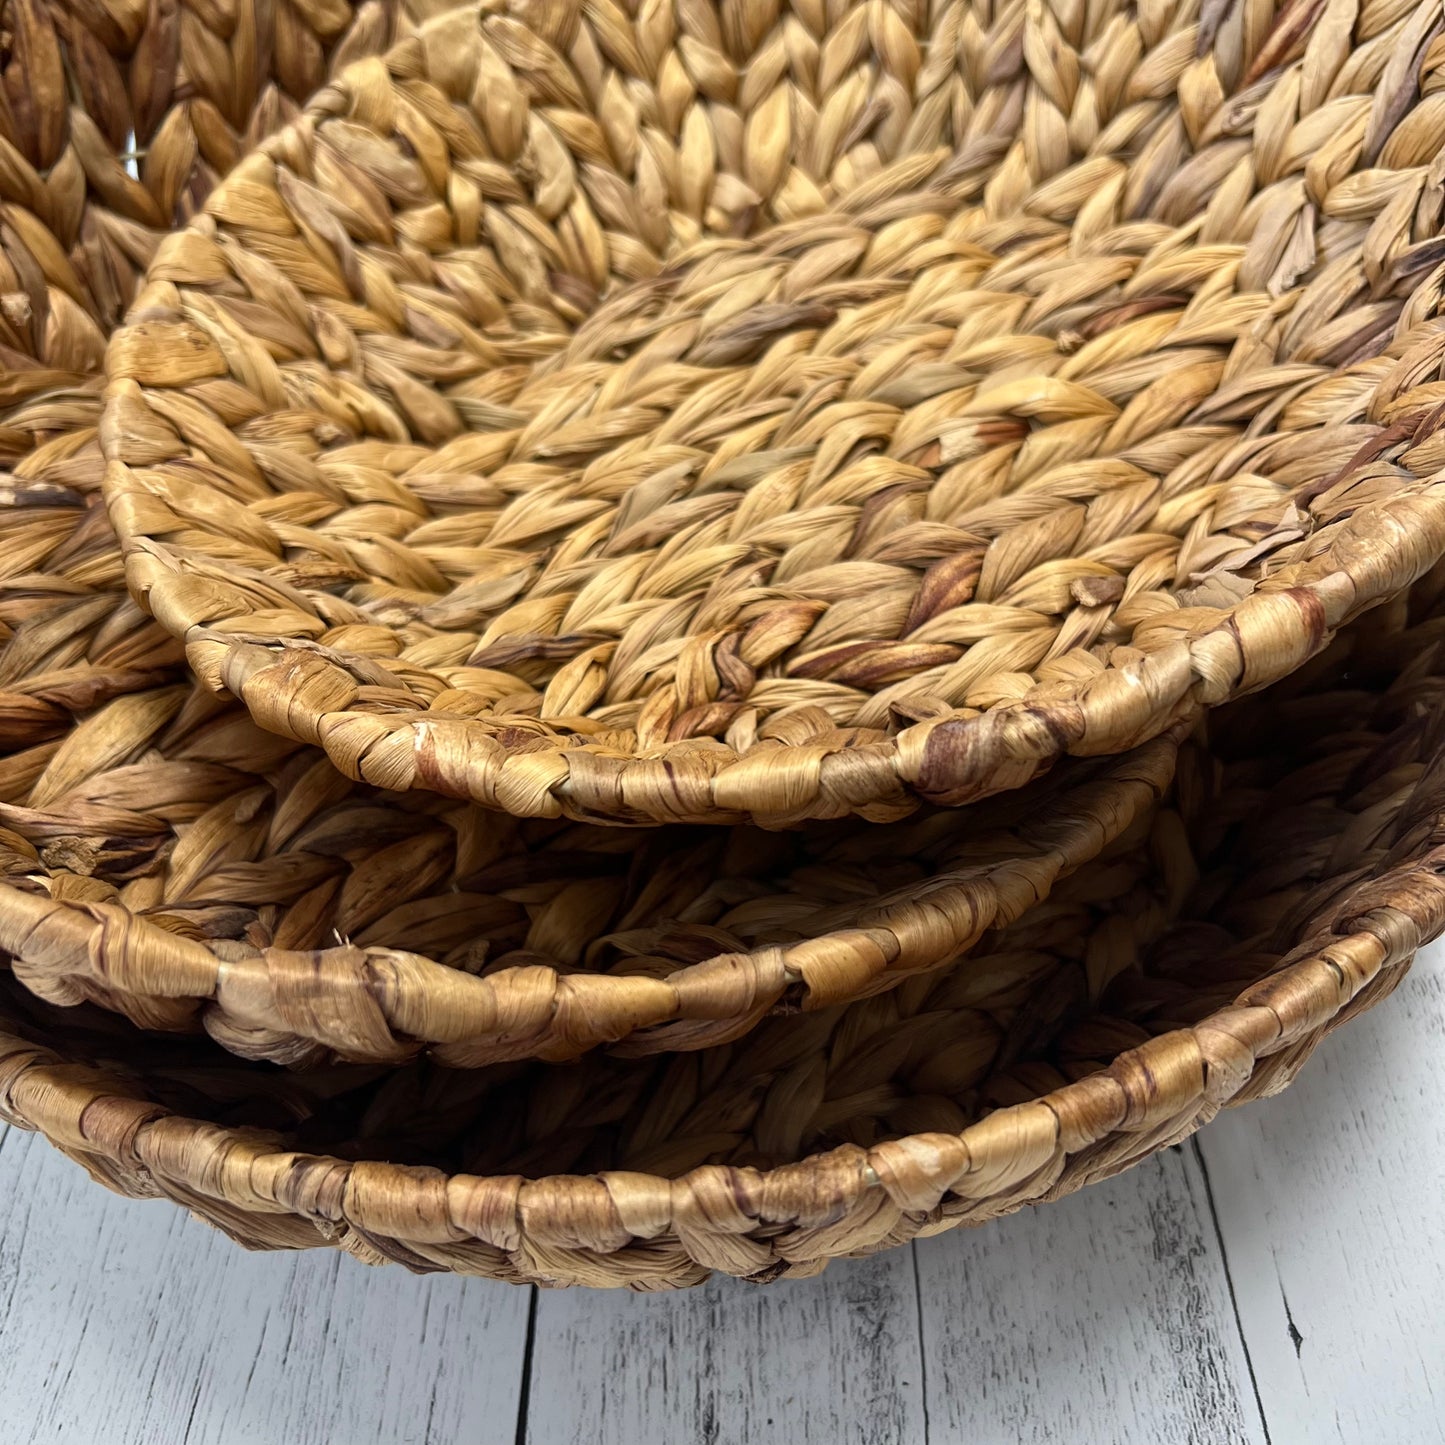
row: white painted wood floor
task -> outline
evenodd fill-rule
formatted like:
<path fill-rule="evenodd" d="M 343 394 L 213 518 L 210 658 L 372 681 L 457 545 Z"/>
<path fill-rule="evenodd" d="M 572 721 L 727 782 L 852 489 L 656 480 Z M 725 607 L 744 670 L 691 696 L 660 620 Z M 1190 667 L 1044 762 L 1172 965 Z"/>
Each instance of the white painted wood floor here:
<path fill-rule="evenodd" d="M 1109 1445 L 1428 1445 L 1445 1439 L 1445 1119 L 1435 1101 L 1445 1050 L 1445 946 L 1428 949 L 1392 1000 L 1329 1039 L 1286 1095 L 1223 1116 L 1194 1142 L 1068 1201 L 871 1259 L 834 1265 L 820 1279 L 759 1288 L 725 1280 L 671 1297 L 549 1292 L 368 1268 L 338 1254 L 248 1255 L 167 1204 L 113 1198 L 43 1143 L 15 1130 L 0 1138 L 0 1445 L 621 1445 L 1058 1442 Z"/>

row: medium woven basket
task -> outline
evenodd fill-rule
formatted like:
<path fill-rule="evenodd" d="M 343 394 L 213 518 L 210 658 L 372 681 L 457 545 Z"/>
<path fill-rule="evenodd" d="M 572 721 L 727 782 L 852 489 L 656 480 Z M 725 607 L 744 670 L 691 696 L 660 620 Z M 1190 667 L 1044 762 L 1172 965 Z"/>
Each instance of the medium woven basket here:
<path fill-rule="evenodd" d="M 634 1054 L 703 1047 L 740 1036 L 771 1012 L 815 1011 L 893 987 L 915 974 L 950 966 L 993 930 L 1013 922 L 1107 845 L 1146 824 L 1173 771 L 1178 738 L 1166 736 L 1123 757 L 1070 766 L 1014 799 L 879 826 L 848 820 L 789 834 L 676 826 L 644 831 L 498 817 L 467 805 L 382 793 L 341 779 L 324 757 L 257 731 L 244 714 L 178 683 L 120 696 L 81 721 L 37 771 L 29 753 L 0 763 L 0 933 L 19 978 L 54 1003 L 103 1002 L 147 1028 L 205 1029 L 237 1053 L 294 1064 L 326 1057 L 396 1062 L 428 1047 L 441 1063 L 469 1067 L 521 1058 L 565 1059 L 619 1040 Z"/>
<path fill-rule="evenodd" d="M 772 228 L 739 237 L 704 226 L 706 188 L 685 145 L 667 155 L 652 246 L 571 240 L 575 205 L 600 213 L 607 188 L 553 135 L 546 187 L 526 167 L 502 200 L 487 189 L 518 148 L 496 137 L 487 18 L 459 10 L 390 57 L 350 71 L 238 169 L 192 228 L 169 239 L 109 357 L 107 491 L 135 592 L 178 639 L 201 679 L 239 694 L 264 728 L 322 747 L 344 774 L 390 789 L 431 789 L 520 815 L 635 822 L 793 822 L 856 812 L 876 820 L 1017 786 L 1062 755 L 1118 752 L 1300 665 L 1347 619 L 1405 587 L 1445 551 L 1445 443 L 1439 436 L 1442 108 L 1432 7 L 1379 4 L 1344 22 L 1314 6 L 1202 19 L 1187 5 L 1165 13 L 1145 44 L 1108 6 L 1062 23 L 1040 8 L 1008 10 L 997 71 L 970 10 L 945 9 L 912 62 L 912 118 L 867 180 L 795 187 Z M 779 109 L 743 132 L 765 139 L 768 177 L 823 144 L 799 145 Z M 684 98 L 706 93 L 677 45 Z M 878 4 L 865 23 L 890 29 L 900 7 Z M 552 135 L 538 106 L 528 136 Z"/>
<path fill-rule="evenodd" d="M 847 819 L 786 833 L 674 826 L 643 831 L 504 817 L 427 794 L 398 795 L 347 782 L 320 753 L 259 730 L 240 707 L 195 689 L 150 622 L 117 593 L 119 558 L 105 517 L 51 479 L 45 502 L 8 514 L 10 547 L 32 565 L 11 583 L 5 614 L 15 628 L 0 652 L 0 943 L 29 987 L 55 1003 L 101 1002 L 149 1029 L 206 1030 L 235 1052 L 297 1065 L 328 1057 L 396 1061 L 427 1047 L 447 1064 L 472 1066 L 517 1057 L 565 1058 L 620 1039 L 636 1054 L 702 1046 L 736 1037 L 770 1013 L 822 1009 L 953 963 L 982 938 L 1039 903 L 1059 881 L 1147 820 L 1172 774 L 1178 738 L 1170 734 L 1121 757 L 1074 762 L 1010 798 L 879 825 Z"/>
<path fill-rule="evenodd" d="M 430 1063 L 292 1074 L 231 1059 L 205 1042 L 153 1041 L 98 1011 L 49 1009 L 10 984 L 0 985 L 9 1031 L 0 1042 L 0 1100 L 7 1118 L 42 1131 L 104 1182 L 133 1196 L 168 1196 L 253 1247 L 339 1246 L 364 1259 L 528 1281 L 662 1288 L 695 1284 L 714 1269 L 756 1280 L 814 1273 L 831 1257 L 866 1253 L 1052 1198 L 1114 1173 L 1186 1136 L 1223 1106 L 1283 1087 L 1325 1032 L 1391 990 L 1420 943 L 1445 927 L 1445 619 L 1436 594 L 1413 627 L 1399 603 L 1376 615 L 1291 695 L 1250 700 L 1218 722 L 1212 750 L 1186 748 L 1173 806 L 1158 813 L 1149 839 L 1079 873 L 967 965 L 848 1007 L 768 1025 L 741 1043 L 665 1059 L 625 1061 L 593 1055 L 574 1067 L 530 1064 L 459 1073 Z"/>
<path fill-rule="evenodd" d="M 95 450 L 84 407 L 60 414 L 53 394 L 26 414 L 38 416 L 16 469 L 20 505 L 0 515 L 12 560 L 0 669 L 0 863 L 14 887 L 0 888 L 0 936 L 27 983 L 54 1002 L 103 1001 L 147 1028 L 207 1029 L 237 1052 L 297 1064 L 324 1056 L 395 1061 L 431 1044 L 446 1063 L 475 1065 L 515 1057 L 565 1057 L 624 1038 L 634 1052 L 700 1047 L 739 1035 L 771 1011 L 813 1010 L 859 997 L 955 960 L 990 929 L 1011 921 L 1146 815 L 1172 772 L 1175 736 L 1143 746 L 1135 756 L 1078 767 L 1004 809 L 930 818 L 874 834 L 854 823 L 790 840 L 671 830 L 654 839 L 539 823 L 523 828 L 449 804 L 348 788 L 321 757 L 257 731 L 236 711 L 191 694 L 175 648 L 118 593 L 118 545 L 88 501 L 95 482 Z M 851 147 L 829 185 L 876 167 L 878 140 Z M 855 57 L 857 76 L 877 68 L 866 48 Z M 503 23 L 490 14 L 470 44 Z"/>

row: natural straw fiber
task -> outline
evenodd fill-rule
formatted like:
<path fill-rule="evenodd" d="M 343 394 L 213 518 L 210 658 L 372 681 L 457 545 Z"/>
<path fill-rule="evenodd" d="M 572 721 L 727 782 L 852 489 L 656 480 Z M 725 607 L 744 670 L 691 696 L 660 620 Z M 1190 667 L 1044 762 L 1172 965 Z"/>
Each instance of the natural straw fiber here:
<path fill-rule="evenodd" d="M 103 465 L 98 444 L 104 338 L 129 303 L 138 277 L 165 231 L 194 213 L 221 174 L 325 80 L 326 70 L 392 44 L 399 26 L 428 11 L 425 2 L 340 4 L 312 0 L 149 7 L 9 0 L 0 7 L 0 542 L 0 791 L 8 802 L 25 802 L 51 764 L 59 753 L 63 792 L 65 741 L 77 722 L 111 700 L 180 681 L 180 650 L 126 598 L 119 547 L 98 499 Z M 115 760 L 94 756 L 85 766 L 105 768 Z"/>
<path fill-rule="evenodd" d="M 105 1014 L 46 1008 L 11 986 L 0 991 L 9 1028 L 0 1045 L 0 1100 L 7 1118 L 43 1131 L 102 1181 L 130 1195 L 170 1197 L 252 1247 L 337 1246 L 364 1259 L 553 1284 L 685 1287 L 718 1270 L 759 1281 L 815 1273 L 831 1257 L 863 1254 L 1050 1199 L 1112 1174 L 1185 1137 L 1223 1106 L 1282 1088 L 1327 1031 L 1390 992 L 1419 944 L 1445 927 L 1445 622 L 1435 586 L 1412 627 L 1398 603 L 1369 619 L 1293 695 L 1251 700 L 1217 723 L 1214 751 L 1186 748 L 1174 805 L 1158 813 L 1149 839 L 1081 872 L 969 963 L 856 1005 L 769 1024 L 737 1044 L 670 1058 L 631 1062 L 594 1055 L 576 1066 L 530 1065 L 459 1074 L 423 1060 L 397 1069 L 333 1069 L 298 1075 L 233 1060 L 201 1042 L 147 1040 Z"/>
<path fill-rule="evenodd" d="M 4 400 L 12 402 L 40 387 L 79 381 L 99 371 L 106 338 L 132 299 L 138 275 L 153 253 L 159 235 L 193 216 L 220 176 L 325 83 L 329 63 L 343 64 L 384 47 L 391 37 L 394 5 L 333 0 L 229 0 L 222 4 L 125 4 L 104 0 L 7 0 L 0 13 L 0 360 L 8 374 Z"/>
<path fill-rule="evenodd" d="M 180 680 L 180 650 L 126 598 L 118 545 L 98 500 L 102 467 L 97 440 L 104 335 L 121 315 L 164 230 L 191 215 L 224 169 L 268 131 L 296 114 L 297 102 L 324 81 L 328 63 L 345 64 L 393 41 L 399 21 L 425 12 L 425 5 L 302 3 L 119 7 L 14 0 L 0 6 L 0 534 L 0 794 L 9 802 L 41 801 L 117 759 L 91 754 L 74 774 L 76 748 L 87 749 L 94 733 L 65 749 L 78 719 L 117 699 L 122 712 L 148 706 L 125 698 Z"/>
<path fill-rule="evenodd" d="M 513 820 L 433 796 L 388 794 L 342 779 L 320 753 L 258 730 L 240 707 L 194 689 L 147 619 L 115 595 L 120 559 L 103 515 L 43 471 L 27 507 L 4 512 L 11 555 L 28 559 L 0 605 L 9 632 L 0 658 L 0 937 L 28 985 L 55 1002 L 102 1001 L 147 1028 L 207 1029 L 236 1052 L 298 1064 L 327 1056 L 398 1060 L 428 1044 L 453 1065 L 529 1056 L 564 1057 L 625 1037 L 634 1052 L 698 1047 L 743 1033 L 769 1011 L 822 1008 L 950 963 L 986 933 L 1035 905 L 1055 883 L 1147 817 L 1171 774 L 1176 742 L 1167 736 L 1124 758 L 1079 762 L 1010 799 L 879 826 L 845 820 L 790 835 L 677 826 L 641 832 L 542 820 Z"/>
<path fill-rule="evenodd" d="M 1433 8 L 1251 9 L 1240 32 L 1181 6 L 1146 58 L 1109 10 L 1079 65 L 1042 9 L 1019 9 L 1005 28 L 1039 86 L 1017 107 L 1011 69 L 996 94 L 968 12 L 922 53 L 909 129 L 871 177 L 748 239 L 708 232 L 639 275 L 637 246 L 581 247 L 533 188 L 508 205 L 488 199 L 496 166 L 485 32 L 462 11 L 398 52 L 347 73 L 298 122 L 246 160 L 193 227 L 169 240 L 109 357 L 108 492 L 134 591 L 177 638 L 203 681 L 239 694 L 263 727 L 323 748 L 342 772 L 389 789 L 431 789 L 520 815 L 639 822 L 791 822 L 857 812 L 876 820 L 1017 786 L 1064 754 L 1115 753 L 1301 664 L 1345 621 L 1411 582 L 1445 549 L 1445 484 L 1439 477 L 1441 139 Z"/>
<path fill-rule="evenodd" d="M 430 1044 L 453 1065 L 527 1056 L 566 1057 L 624 1038 L 635 1052 L 698 1047 L 742 1033 L 770 1011 L 820 1008 L 893 986 L 911 973 L 950 964 L 988 930 L 1014 919 L 1148 812 L 1172 772 L 1175 738 L 1142 747 L 1136 756 L 1078 767 L 1004 809 L 930 818 L 875 834 L 855 823 L 789 840 L 673 829 L 652 840 L 541 822 L 522 827 L 469 808 L 348 787 L 319 755 L 258 731 L 239 710 L 191 693 L 174 645 L 119 594 L 119 547 L 92 506 L 96 452 L 85 405 L 51 394 L 38 403 L 14 477 L 15 506 L 1 513 L 9 581 L 0 608 L 0 863 L 16 888 L 0 890 L 0 937 L 21 957 L 15 968 L 36 990 L 57 1001 L 100 1000 L 148 1028 L 207 1029 L 236 1051 L 297 1064 L 323 1056 L 399 1060 Z"/>
<path fill-rule="evenodd" d="M 0 600 L 0 746 L 9 754 L 56 738 L 72 725 L 71 713 L 157 681 L 179 654 L 125 599 L 117 544 L 101 512 L 86 508 L 98 498 L 102 466 L 96 439 L 105 338 L 132 299 L 137 280 L 165 231 L 192 216 L 220 176 L 265 134 L 296 115 L 299 104 L 325 81 L 328 64 L 344 65 L 393 42 L 399 16 L 425 13 L 426 6 L 303 0 L 158 6 L 7 0 L 0 8 L 0 517 L 2 596 Z"/>

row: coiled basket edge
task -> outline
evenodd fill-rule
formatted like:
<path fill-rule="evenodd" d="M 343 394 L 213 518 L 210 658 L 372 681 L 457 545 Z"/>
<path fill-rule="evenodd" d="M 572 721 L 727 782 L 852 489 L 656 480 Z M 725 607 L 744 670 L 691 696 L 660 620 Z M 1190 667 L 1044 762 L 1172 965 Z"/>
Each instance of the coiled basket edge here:
<path fill-rule="evenodd" d="M 19 1127 L 37 1130 L 115 1191 L 137 1198 L 168 1197 L 251 1248 L 339 1247 L 373 1264 L 393 1259 L 420 1271 L 450 1270 L 521 1282 L 662 1288 L 701 1283 L 714 1269 L 758 1281 L 816 1273 L 831 1257 L 854 1257 L 1051 1200 L 1122 1171 L 1196 1131 L 1222 1107 L 1279 1091 L 1328 1032 L 1390 993 L 1408 968 L 1418 945 L 1445 926 L 1444 848 L 1413 870 L 1403 870 L 1359 929 L 1295 963 L 1194 1028 L 1165 1035 L 1118 1058 L 1109 1069 L 1030 1103 L 1001 1109 L 957 1136 L 921 1135 L 863 1149 L 845 1148 L 768 1172 L 707 1165 L 674 1180 L 631 1174 L 545 1179 L 450 1177 L 435 1169 L 301 1155 L 258 1140 L 250 1133 L 180 1116 L 145 1098 L 133 1080 L 115 1079 L 14 1034 L 0 1034 L 0 1115 Z"/>

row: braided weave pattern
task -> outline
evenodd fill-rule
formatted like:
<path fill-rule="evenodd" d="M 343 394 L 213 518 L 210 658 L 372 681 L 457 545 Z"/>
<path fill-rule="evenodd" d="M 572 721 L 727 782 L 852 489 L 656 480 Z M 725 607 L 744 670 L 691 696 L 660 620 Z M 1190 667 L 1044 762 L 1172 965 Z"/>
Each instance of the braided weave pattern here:
<path fill-rule="evenodd" d="M 761 1281 L 816 1273 L 830 1257 L 863 1254 L 1066 1194 L 1186 1137 L 1225 1105 L 1283 1088 L 1327 1031 L 1390 992 L 1421 942 L 1445 928 L 1445 828 L 1440 807 L 1445 634 L 1435 582 L 1415 594 L 1416 619 L 1398 603 L 1351 632 L 1290 694 L 1247 702 L 1218 725 L 1217 755 L 1191 748 L 1174 806 L 1157 816 L 1150 845 L 1078 875 L 965 969 L 912 981 L 880 998 L 763 1028 L 748 1041 L 671 1059 L 458 1074 L 422 1062 L 397 1070 L 283 1076 L 173 1045 L 160 1061 L 151 1045 L 112 1025 L 43 1021 L 50 1047 L 25 1041 L 39 1008 L 5 994 L 0 1093 L 6 1118 L 39 1129 L 111 1186 L 139 1197 L 169 1196 L 254 1247 L 338 1246 L 365 1260 L 555 1284 L 687 1287 L 717 1270 Z"/>
<path fill-rule="evenodd" d="M 855 828 L 798 845 L 673 834 L 649 844 L 595 830 L 511 829 L 461 809 L 343 789 L 325 765 L 188 691 L 177 648 L 120 593 L 119 554 L 93 502 L 98 470 L 89 393 L 52 391 L 13 411 L 13 507 L 0 514 L 7 537 L 0 660 L 0 862 L 22 894 L 6 891 L 5 938 L 20 955 L 16 972 L 47 999 L 104 1002 L 147 1028 L 207 1028 L 236 1052 L 298 1063 L 329 1054 L 396 1061 L 432 1043 L 450 1063 L 475 1065 L 506 1057 L 565 1057 L 624 1037 L 637 1052 L 700 1047 L 746 1030 L 773 1008 L 819 1008 L 945 964 L 1047 895 L 1055 883 L 1146 816 L 1171 773 L 1175 738 L 1098 769 L 1078 771 L 1009 810 L 930 820 L 871 839 Z M 650 875 L 666 859 L 666 887 Z"/>
<path fill-rule="evenodd" d="M 0 10 L 0 363 L 5 379 L 0 392 L 0 645 L 0 768 L 6 801 L 23 801 L 82 716 L 119 697 L 181 680 L 181 652 L 126 596 L 119 548 L 98 498 L 103 467 L 97 440 L 104 335 L 120 316 L 163 231 L 194 213 L 225 169 L 259 138 L 296 114 L 296 101 L 318 87 L 331 63 L 343 65 L 393 41 L 397 24 L 425 7 L 281 0 L 277 4 L 143 7 L 17 0 Z"/>
<path fill-rule="evenodd" d="M 1284 687 L 1211 719 L 1211 751 L 1190 745 L 1166 806 L 1181 717 L 1305 662 L 1339 623 L 1420 573 L 1437 554 L 1439 125 L 1432 80 L 1441 27 L 1424 9 L 1047 10 L 1040 6 L 481 6 L 352 71 L 223 190 L 214 213 L 155 252 L 155 231 L 188 217 L 220 174 L 339 59 L 380 43 L 383 12 L 301 7 L 126 13 L 30 2 L 10 9 L 0 121 L 0 197 L 9 349 L 0 610 L 0 919 L 17 977 L 63 1012 L 0 980 L 0 1107 L 127 1193 L 171 1196 L 251 1245 L 337 1244 L 364 1259 L 554 1283 L 686 1286 L 715 1269 L 764 1281 L 1062 1194 L 1176 1141 L 1230 1102 L 1283 1086 L 1326 1030 L 1384 995 L 1444 919 L 1440 577 L 1357 623 Z M 233 686 L 271 733 L 186 682 L 178 649 L 120 593 L 115 542 L 97 508 L 96 345 L 149 264 L 105 438 L 134 580 L 210 682 Z M 651 836 L 560 821 L 889 816 L 1018 784 L 1062 751 L 1102 751 L 1140 744 L 968 812 L 776 834 L 676 828 Z M 87 1001 L 306 1070 L 284 1077 L 181 1037 L 150 1041 Z M 431 788 L 399 796 L 348 785 L 303 740 L 374 783 Z M 58 127 L 51 52 L 82 104 Z M 495 1061 L 564 1057 L 624 1037 L 568 1070 Z M 525 815 L 499 821 L 436 795 L 451 792 Z"/>
<path fill-rule="evenodd" d="M 1127 757 L 1066 769 L 1018 798 L 887 826 L 835 823 L 800 836 L 673 827 L 658 834 L 502 818 L 423 794 L 393 795 L 346 783 L 319 754 L 256 728 L 243 711 L 189 685 L 175 645 L 124 596 L 115 537 L 87 489 L 95 483 L 95 446 L 82 430 L 24 459 L 23 505 L 0 511 L 11 570 L 0 607 L 0 861 L 6 881 L 0 931 L 28 985 L 55 1002 L 99 1001 L 148 1028 L 194 1029 L 197 1019 L 232 1050 L 296 1064 L 327 1054 L 398 1060 L 430 1040 L 454 1064 L 537 1054 L 561 1058 L 631 1034 L 633 1049 L 695 1048 L 747 1029 L 771 1008 L 820 1007 L 949 963 L 988 930 L 1032 907 L 1063 877 L 1147 817 L 1172 770 L 1176 740 L 1167 737 Z"/>
<path fill-rule="evenodd" d="M 1173 773 L 1176 737 L 1068 774 L 1007 807 L 938 814 L 883 828 L 853 823 L 788 836 L 677 827 L 648 832 L 500 821 L 473 808 L 355 789 L 314 753 L 257 731 L 245 716 L 175 685 L 121 695 L 83 720 L 59 744 L 16 756 L 0 778 L 0 842 L 0 942 L 28 987 L 56 1003 L 103 1002 L 148 1028 L 193 1028 L 199 1011 L 210 1034 L 240 1054 L 297 1064 L 327 1057 L 396 1062 L 424 1047 L 453 1068 L 530 1057 L 564 1059 L 621 1039 L 633 1054 L 702 1047 L 743 1034 L 772 1010 L 823 1009 L 953 964 L 981 939 L 1038 905 L 1061 880 L 1147 819 Z"/>
<path fill-rule="evenodd" d="M 129 304 L 137 278 L 166 229 L 193 214 L 225 170 L 261 137 L 297 114 L 297 102 L 318 87 L 327 71 L 387 46 L 426 6 L 281 0 L 276 4 L 121 6 L 41 0 L 16 0 L 0 9 L 0 426 L 0 749 L 4 799 L 22 803 L 81 718 L 115 698 L 182 681 L 181 650 L 127 598 L 119 549 L 99 499 L 103 465 L 98 444 L 104 337 Z M 113 760 L 96 755 L 87 764 L 103 769 Z"/>
<path fill-rule="evenodd" d="M 153 685 L 177 665 L 181 654 L 126 598 L 117 544 L 97 501 L 103 467 L 96 438 L 105 337 L 124 312 L 163 232 L 194 214 L 223 173 L 263 136 L 296 116 L 298 104 L 324 81 L 329 64 L 344 65 L 393 41 L 399 15 L 393 4 L 295 0 L 198 6 L 168 3 L 150 7 L 65 0 L 9 0 L 0 12 L 0 431 L 0 535 L 5 539 L 0 604 L 0 736 L 9 755 L 59 738 L 73 725 L 73 716 L 121 693 Z M 10 773 L 28 764 L 8 755 Z"/>
<path fill-rule="evenodd" d="M 923 798 L 954 805 L 1022 783 L 1064 753 L 1116 752 L 1300 664 L 1345 620 L 1411 582 L 1445 549 L 1445 489 L 1437 475 L 1442 109 L 1435 104 L 1432 11 L 1380 4 L 1353 20 L 1285 9 L 1246 47 L 1180 13 L 1129 85 L 1083 83 L 1040 6 L 1001 19 L 1030 77 L 996 115 L 977 85 L 976 24 L 953 11 L 916 70 L 909 145 L 819 208 L 748 239 L 660 230 L 650 276 L 613 246 L 586 263 L 559 218 L 524 259 L 508 240 L 524 214 L 487 201 L 486 20 L 459 11 L 400 51 L 351 73 L 239 169 L 194 228 L 169 240 L 109 358 L 108 493 L 134 591 L 177 638 L 202 679 L 240 695 L 264 727 L 322 747 L 345 774 L 388 788 L 428 788 L 521 815 L 655 822 L 901 815 Z M 983 173 L 971 168 L 984 115 L 994 140 Z"/>
<path fill-rule="evenodd" d="M 391 42 L 393 5 L 371 0 L 357 7 L 339 0 L 231 0 L 215 6 L 169 1 L 148 6 L 105 0 L 7 0 L 0 23 L 0 362 L 9 374 L 5 400 L 98 374 L 109 330 L 121 319 L 160 234 L 193 216 L 218 180 L 262 137 L 296 115 L 299 104 L 320 88 L 331 64 L 344 65 Z"/>

